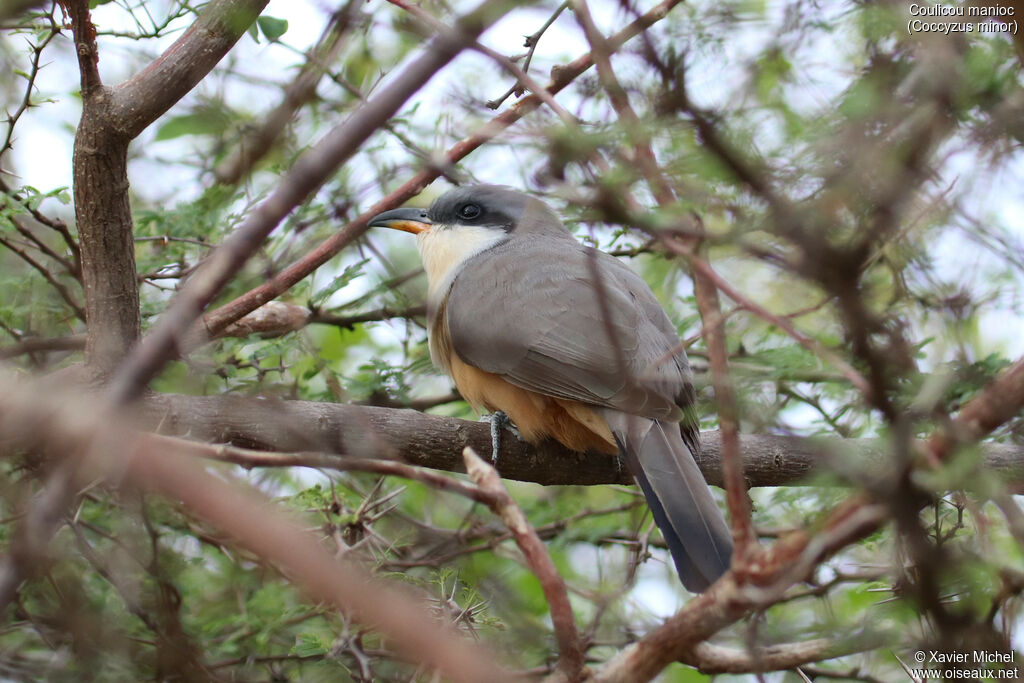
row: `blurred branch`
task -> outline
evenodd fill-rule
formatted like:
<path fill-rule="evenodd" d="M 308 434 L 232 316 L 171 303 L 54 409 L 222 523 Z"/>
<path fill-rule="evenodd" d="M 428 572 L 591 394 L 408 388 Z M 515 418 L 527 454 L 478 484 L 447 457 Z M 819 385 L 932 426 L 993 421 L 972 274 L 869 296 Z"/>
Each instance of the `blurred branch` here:
<path fill-rule="evenodd" d="M 292 453 L 257 451 L 222 445 L 201 443 L 182 438 L 159 435 L 151 435 L 154 445 L 171 449 L 182 454 L 236 464 L 245 468 L 304 467 L 342 471 L 368 472 L 381 475 L 396 476 L 423 483 L 437 490 L 456 493 L 476 502 L 485 503 L 493 502 L 493 497 L 476 486 L 467 484 L 463 480 L 427 469 L 392 460 L 382 459 L 349 457 L 341 458 L 329 454 L 308 452 Z"/>
<path fill-rule="evenodd" d="M 885 647 L 894 647 L 894 633 L 847 636 L 840 640 L 816 639 L 803 642 L 783 643 L 758 647 L 751 651 L 725 647 L 706 642 L 700 643 L 682 657 L 680 661 L 696 668 L 702 673 L 709 675 L 752 673 L 784 670 L 810 663 L 818 662 Z"/>
<path fill-rule="evenodd" d="M 16 357 L 25 354 L 52 351 L 75 351 L 84 349 L 86 338 L 84 334 L 78 334 L 65 337 L 53 338 L 26 338 L 13 345 L 0 348 L 0 360 Z"/>
<path fill-rule="evenodd" d="M 412 594 L 375 578 L 354 562 L 337 560 L 321 544 L 319 539 L 253 489 L 225 483 L 165 440 L 157 442 L 152 437 L 130 431 L 117 420 L 96 413 L 91 398 L 65 391 L 58 399 L 38 383 L 23 381 L 0 374 L 0 434 L 5 442 L 26 442 L 69 459 L 77 459 L 92 477 L 114 476 L 183 504 L 189 512 L 229 534 L 231 538 L 300 585 L 314 600 L 322 600 L 380 631 L 412 661 L 429 664 L 455 680 L 471 683 L 512 680 L 493 663 L 493 654 L 459 636 L 432 617 Z"/>
<path fill-rule="evenodd" d="M 207 335 L 214 336 L 224 326 L 276 297 L 304 278 L 365 232 L 370 218 L 382 212 L 397 207 L 412 198 L 442 174 L 441 167 L 436 164 L 422 170 L 296 262 L 284 269 L 273 278 L 230 302 L 204 315 L 202 322 Z M 450 166 L 462 159 L 540 106 L 543 101 L 536 95 L 529 95 L 453 146 L 445 153 L 443 166 Z M 615 50 L 664 17 L 680 0 L 665 0 L 609 39 L 610 47 Z M 588 53 L 568 64 L 553 69 L 551 81 L 545 90 L 554 95 L 593 65 L 593 56 Z"/>
<path fill-rule="evenodd" d="M 355 0 L 351 0 L 333 14 L 323 34 L 315 46 L 310 49 L 305 62 L 299 72 L 284 90 L 282 101 L 264 117 L 263 121 L 236 143 L 234 152 L 217 166 L 214 172 L 218 182 L 229 185 L 234 184 L 251 171 L 260 160 L 273 149 L 273 145 L 300 108 L 315 97 L 319 82 L 345 46 L 341 39 L 347 33 L 359 3 Z"/>
<path fill-rule="evenodd" d="M 744 567 L 758 543 L 751 516 L 751 504 L 747 493 L 739 445 L 739 413 L 729 367 L 724 321 L 716 285 L 700 271 L 694 269 L 694 292 L 702 323 L 701 332 L 708 350 L 715 399 L 721 432 L 722 467 L 734 544 L 734 555 L 733 566 L 739 568 Z"/>
<path fill-rule="evenodd" d="M 136 396 L 168 360 L 186 351 L 199 340 L 185 335 L 205 308 L 256 251 L 284 217 L 320 187 L 341 164 L 346 160 L 408 99 L 482 31 L 511 8 L 495 0 L 488 0 L 458 21 L 456 31 L 436 38 L 421 55 L 345 121 L 334 128 L 297 160 L 293 167 L 280 181 L 271 195 L 216 249 L 209 255 L 201 268 L 188 281 L 151 332 L 133 351 L 121 366 L 111 382 L 111 394 L 118 402 Z M 224 326 L 250 311 L 254 306 L 222 321 L 221 326 L 206 326 L 213 336 Z M 365 220 L 357 233 L 366 229 Z M 263 305 L 270 297 L 256 304 Z"/>
<path fill-rule="evenodd" d="M 39 0 L 3 0 L 0 4 L 0 22 L 13 18 L 27 11 L 46 4 L 46 3 Z"/>

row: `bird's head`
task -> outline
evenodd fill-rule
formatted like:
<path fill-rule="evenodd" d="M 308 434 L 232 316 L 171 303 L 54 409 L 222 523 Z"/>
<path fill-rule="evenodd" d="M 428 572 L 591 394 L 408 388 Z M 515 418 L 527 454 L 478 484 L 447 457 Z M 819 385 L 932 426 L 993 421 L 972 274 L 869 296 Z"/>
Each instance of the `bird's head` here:
<path fill-rule="evenodd" d="M 385 227 L 418 234 L 434 231 L 452 231 L 453 237 L 460 232 L 478 234 L 482 231 L 495 231 L 496 240 L 525 233 L 568 236 L 569 234 L 555 213 L 544 203 L 523 193 L 500 186 L 486 185 L 456 187 L 436 199 L 428 209 L 404 208 L 383 212 L 370 220 L 369 227 Z"/>

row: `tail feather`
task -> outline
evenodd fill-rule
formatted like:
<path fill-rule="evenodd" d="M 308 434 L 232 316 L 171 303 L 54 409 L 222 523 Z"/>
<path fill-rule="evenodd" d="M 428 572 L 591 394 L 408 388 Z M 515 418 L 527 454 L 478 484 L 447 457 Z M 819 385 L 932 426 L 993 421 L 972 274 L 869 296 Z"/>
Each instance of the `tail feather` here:
<path fill-rule="evenodd" d="M 665 539 L 683 584 L 689 591 L 702 592 L 729 568 L 732 551 L 731 533 L 688 447 L 684 442 L 677 426 L 608 409 L 603 414 L 619 443 L 628 467 L 645 495 L 656 523 Z"/>

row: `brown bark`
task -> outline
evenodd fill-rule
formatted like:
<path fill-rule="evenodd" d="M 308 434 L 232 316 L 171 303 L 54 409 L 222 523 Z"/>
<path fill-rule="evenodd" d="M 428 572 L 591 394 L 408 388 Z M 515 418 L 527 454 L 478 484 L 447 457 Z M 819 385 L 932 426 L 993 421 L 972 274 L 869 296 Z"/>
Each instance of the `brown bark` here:
<path fill-rule="evenodd" d="M 211 70 L 257 17 L 267 0 L 216 0 L 208 4 L 185 34 L 147 68 L 120 86 L 111 89 L 102 85 L 97 68 L 98 53 L 87 0 L 68 2 L 81 75 L 83 110 L 74 143 L 74 189 L 76 220 L 81 240 L 82 271 L 88 332 L 85 354 L 86 362 L 101 374 L 109 373 L 139 337 L 141 325 L 127 169 L 127 154 L 129 142 L 195 86 Z"/>
<path fill-rule="evenodd" d="M 83 282 L 88 332 L 85 353 L 86 363 L 107 372 L 126 354 L 129 347 L 140 335 L 141 323 L 133 238 L 133 224 L 128 194 L 127 157 L 128 139 L 109 129 L 109 91 L 101 87 L 94 95 L 83 95 L 83 114 L 75 137 L 73 166 L 75 211 L 80 240 Z"/>
<path fill-rule="evenodd" d="M 97 414 L 93 398 L 69 390 L 55 396 L 44 385 L 0 372 L 0 444 L 28 443 L 67 462 L 76 461 L 87 476 L 113 479 L 158 493 L 187 507 L 191 514 L 224 531 L 237 544 L 289 578 L 315 602 L 321 602 L 374 629 L 410 661 L 437 669 L 445 679 L 469 683 L 518 680 L 498 666 L 493 653 L 437 620 L 418 595 L 399 582 L 378 579 L 358 561 L 337 556 L 322 545 L 319 535 L 274 506 L 263 494 L 249 487 L 231 484 L 213 476 L 172 442 L 134 433 L 119 416 Z M 206 669 L 181 660 L 167 672 L 158 672 L 157 680 L 214 681 Z M 64 500 L 51 498 L 37 511 L 52 516 L 56 525 L 67 522 Z M 12 575 L 13 563 L 0 563 L 0 587 L 15 582 L 24 570 Z M 16 559 L 38 567 L 43 557 L 36 555 Z M 36 531 L 48 542 L 51 532 L 22 526 L 24 533 Z M 176 653 L 160 651 L 159 655 L 164 661 Z"/>
<path fill-rule="evenodd" d="M 143 426 L 165 433 L 260 450 L 291 452 L 311 451 L 360 458 L 387 458 L 444 471 L 463 471 L 461 451 L 466 445 L 481 453 L 490 453 L 490 433 L 488 424 L 425 414 L 411 410 L 300 401 L 230 397 L 200 397 L 162 394 L 148 397 L 138 406 Z M 775 486 L 808 484 L 815 473 L 834 472 L 851 477 L 882 476 L 893 465 L 885 441 L 872 439 L 809 438 L 764 434 L 740 434 L 740 448 L 747 486 Z M 633 483 L 628 473 L 606 454 L 575 454 L 552 442 L 535 449 L 506 432 L 502 436 L 498 470 L 504 478 L 554 485 L 582 485 Z M 1024 447 L 986 443 L 983 448 L 985 466 L 1005 482 L 1024 483 Z M 717 431 L 702 432 L 703 452 L 697 462 L 709 483 L 722 487 L 720 437 Z"/>

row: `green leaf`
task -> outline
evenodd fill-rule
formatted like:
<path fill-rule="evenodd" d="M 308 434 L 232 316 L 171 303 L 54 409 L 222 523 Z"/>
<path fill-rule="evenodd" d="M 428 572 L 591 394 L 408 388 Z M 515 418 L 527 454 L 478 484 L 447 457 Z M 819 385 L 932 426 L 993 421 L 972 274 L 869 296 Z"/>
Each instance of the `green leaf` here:
<path fill-rule="evenodd" d="M 288 29 L 288 20 L 267 16 L 260 16 L 257 20 L 260 29 L 265 37 L 272 42 L 280 39 Z"/>
<path fill-rule="evenodd" d="M 303 657 L 325 655 L 329 650 L 329 644 L 322 638 L 315 634 L 306 632 L 299 635 L 296 643 L 292 648 L 291 653 Z"/>
<path fill-rule="evenodd" d="M 168 140 L 188 135 L 213 135 L 221 133 L 226 129 L 229 123 L 229 119 L 224 112 L 212 109 L 204 109 L 192 113 L 174 117 L 162 124 L 158 130 L 156 136 L 156 141 Z"/>
<path fill-rule="evenodd" d="M 364 266 L 368 263 L 369 259 L 365 259 L 345 268 L 343 272 L 332 280 L 327 286 L 316 293 L 313 297 L 311 302 L 314 307 L 320 306 L 335 293 L 344 287 L 361 274 Z"/>

